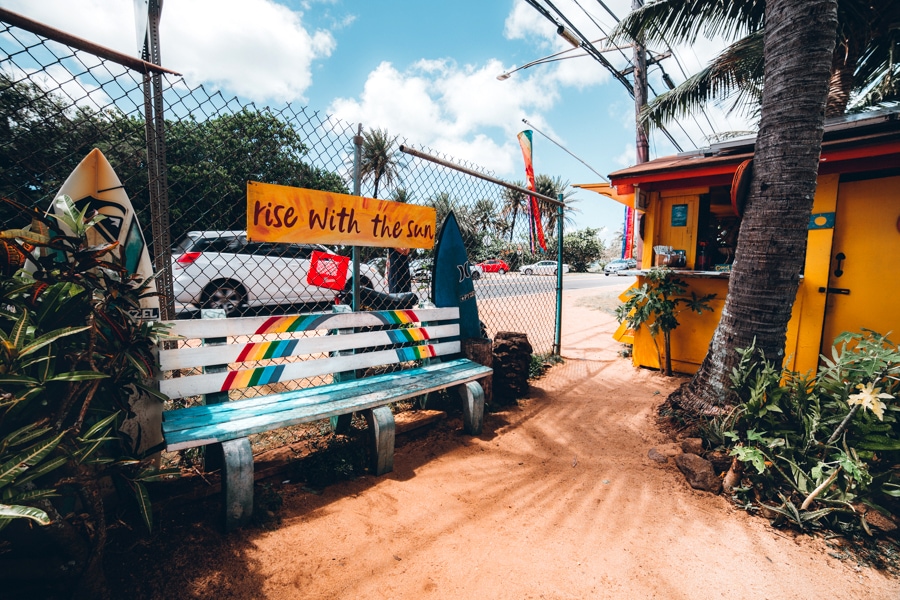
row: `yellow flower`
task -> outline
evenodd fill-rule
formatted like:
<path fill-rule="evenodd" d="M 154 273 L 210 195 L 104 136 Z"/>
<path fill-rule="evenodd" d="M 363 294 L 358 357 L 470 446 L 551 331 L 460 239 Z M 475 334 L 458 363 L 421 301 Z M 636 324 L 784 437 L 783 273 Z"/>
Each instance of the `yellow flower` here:
<path fill-rule="evenodd" d="M 860 390 L 860 393 L 850 395 L 847 402 L 852 405 L 859 405 L 866 409 L 870 410 L 882 421 L 885 404 L 879 399 L 893 399 L 892 395 L 885 393 L 881 393 L 881 388 L 875 387 L 875 382 L 871 382 L 867 384 L 857 384 L 856 388 Z"/>

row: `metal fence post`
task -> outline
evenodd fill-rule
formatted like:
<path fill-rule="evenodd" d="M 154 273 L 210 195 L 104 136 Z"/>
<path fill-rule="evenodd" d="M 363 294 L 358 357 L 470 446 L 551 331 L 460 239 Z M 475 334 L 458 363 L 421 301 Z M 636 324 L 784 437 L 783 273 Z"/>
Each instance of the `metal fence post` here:
<path fill-rule="evenodd" d="M 362 130 L 362 125 L 359 123 L 357 133 L 353 138 L 354 148 L 353 187 L 353 195 L 360 196 L 361 192 L 360 179 L 361 154 L 363 141 Z M 351 306 L 353 311 L 358 311 L 359 308 L 360 254 L 358 246 L 352 246 L 352 295 Z"/>
<path fill-rule="evenodd" d="M 558 252 L 557 265 L 556 300 L 556 311 L 553 352 L 556 356 L 561 354 L 562 303 L 563 258 L 564 207 L 563 200 L 563 194 L 559 193 L 558 196 L 560 203 L 557 207 L 557 254 Z"/>
<path fill-rule="evenodd" d="M 174 319 L 174 305 L 171 263 L 171 248 L 165 134 L 165 126 L 162 81 L 161 75 L 157 72 L 144 74 L 145 129 L 146 133 L 151 221 L 151 237 L 153 248 L 154 271 L 161 274 L 157 281 L 157 287 L 161 295 L 160 312 L 163 319 Z M 149 35 L 144 50 L 147 59 L 156 64 L 160 64 L 161 60 L 159 34 L 159 22 L 162 6 L 162 0 L 151 0 L 149 7 Z"/>

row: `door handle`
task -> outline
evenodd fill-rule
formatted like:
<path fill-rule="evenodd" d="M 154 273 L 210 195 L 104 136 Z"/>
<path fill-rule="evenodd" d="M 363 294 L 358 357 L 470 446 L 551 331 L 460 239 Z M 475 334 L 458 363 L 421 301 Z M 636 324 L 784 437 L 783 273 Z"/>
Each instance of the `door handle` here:
<path fill-rule="evenodd" d="M 846 295 L 850 295 L 850 289 L 845 288 L 825 287 L 819 287 L 819 293 L 826 293 Z"/>
<path fill-rule="evenodd" d="M 835 256 L 837 263 L 836 271 L 835 269 L 834 274 L 835 277 L 841 277 L 844 273 L 842 269 L 842 263 L 846 258 L 846 256 L 842 251 Z"/>

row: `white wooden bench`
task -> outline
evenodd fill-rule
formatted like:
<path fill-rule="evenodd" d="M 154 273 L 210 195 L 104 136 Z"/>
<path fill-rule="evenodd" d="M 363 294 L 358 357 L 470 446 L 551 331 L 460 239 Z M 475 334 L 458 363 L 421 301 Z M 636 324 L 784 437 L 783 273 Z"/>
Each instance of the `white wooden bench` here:
<path fill-rule="evenodd" d="M 318 313 L 283 316 L 169 321 L 171 335 L 179 337 L 178 349 L 166 349 L 173 343 L 162 341 L 158 349 L 160 391 L 172 399 L 205 396 L 205 404 L 164 411 L 162 427 L 167 451 L 221 443 L 224 459 L 222 482 L 225 501 L 225 524 L 227 531 L 247 522 L 253 511 L 253 460 L 248 435 L 323 419 L 340 417 L 348 424 L 351 413 L 362 412 L 368 423 L 375 475 L 393 470 L 394 420 L 388 404 L 450 387 L 462 398 L 465 431 L 475 436 L 482 431 L 484 395 L 478 380 L 491 374 L 491 369 L 461 357 L 457 307 L 391 311 Z M 311 387 L 273 393 L 263 388 L 261 395 L 230 401 L 228 393 L 245 394 L 243 390 L 287 382 L 297 379 Z M 355 378 L 358 372 L 387 366 L 390 372 Z M 331 382 L 313 387 L 306 379 L 322 377 Z"/>

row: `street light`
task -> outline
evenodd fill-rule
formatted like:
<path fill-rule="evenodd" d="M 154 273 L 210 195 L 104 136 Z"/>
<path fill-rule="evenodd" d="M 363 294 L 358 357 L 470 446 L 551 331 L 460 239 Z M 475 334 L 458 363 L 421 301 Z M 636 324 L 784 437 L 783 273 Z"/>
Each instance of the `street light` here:
<path fill-rule="evenodd" d="M 497 75 L 497 79 L 501 81 L 508 79 L 513 73 L 533 66 L 567 59 L 590 56 L 586 51 L 581 53 L 567 56 L 561 56 L 582 48 L 577 45 L 573 47 L 529 62 L 523 65 Z M 599 53 L 614 50 L 620 50 L 624 48 L 613 46 L 598 48 Z M 606 40 L 608 38 L 604 37 L 593 41 L 592 44 Z M 571 43 L 573 42 L 565 35 L 559 34 Z"/>

